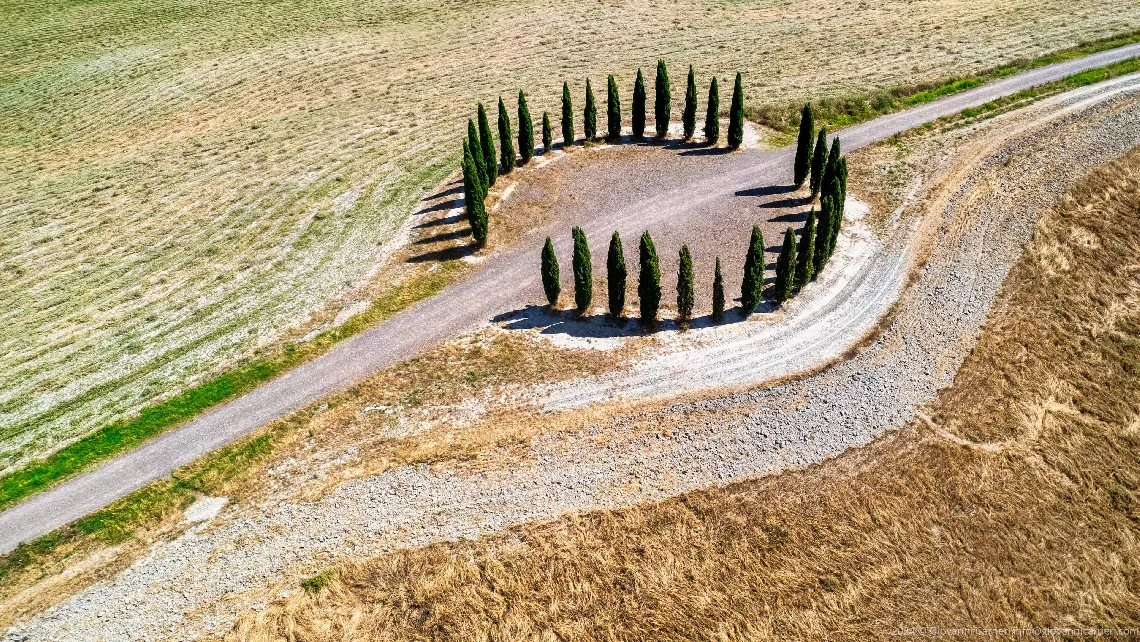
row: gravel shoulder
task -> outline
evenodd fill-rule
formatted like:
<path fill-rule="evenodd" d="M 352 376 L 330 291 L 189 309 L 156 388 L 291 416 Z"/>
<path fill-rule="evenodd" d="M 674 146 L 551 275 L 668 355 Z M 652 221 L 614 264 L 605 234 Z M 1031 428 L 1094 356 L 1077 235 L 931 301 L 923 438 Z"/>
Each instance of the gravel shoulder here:
<path fill-rule="evenodd" d="M 196 639 L 228 630 L 239 614 L 297 590 L 297 580 L 339 559 L 495 531 L 514 523 L 551 518 L 564 511 L 619 506 L 815 462 L 869 441 L 909 420 L 948 383 L 971 348 L 1009 270 L 1032 235 L 1037 215 L 1051 206 L 1082 175 L 1140 143 L 1140 77 L 1131 77 L 1062 95 L 979 126 L 975 131 L 946 134 L 921 152 L 933 162 L 920 241 L 929 243 L 929 256 L 917 282 L 905 294 L 895 320 L 877 341 L 853 358 L 816 375 L 761 390 L 676 405 L 635 417 L 621 417 L 579 436 L 541 437 L 530 444 L 528 463 L 520 466 L 410 466 L 344 485 L 315 502 L 274 501 L 255 506 L 228 506 L 177 540 L 159 546 L 132 567 L 9 632 L 4 640 L 141 639 Z M 635 420 L 660 427 L 652 432 L 625 430 Z"/>

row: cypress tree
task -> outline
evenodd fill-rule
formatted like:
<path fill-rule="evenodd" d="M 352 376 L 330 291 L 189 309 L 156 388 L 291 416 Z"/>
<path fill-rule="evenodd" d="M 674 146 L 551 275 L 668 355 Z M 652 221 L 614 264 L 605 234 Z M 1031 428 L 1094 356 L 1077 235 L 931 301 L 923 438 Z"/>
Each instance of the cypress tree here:
<path fill-rule="evenodd" d="M 710 86 L 704 128 L 704 133 L 707 144 L 714 145 L 719 141 L 719 94 L 717 77 L 713 77 Z"/>
<path fill-rule="evenodd" d="M 480 148 L 482 152 L 486 178 L 485 185 L 488 188 L 494 185 L 497 179 L 498 171 L 498 165 L 495 156 L 494 143 L 486 112 L 484 107 L 481 102 L 478 106 L 478 121 L 480 144 Z"/>
<path fill-rule="evenodd" d="M 679 253 L 679 262 L 677 288 L 677 306 L 679 319 L 686 320 L 691 319 L 694 302 L 694 278 L 691 253 L 687 245 L 683 245 Z"/>
<path fill-rule="evenodd" d="M 463 145 L 464 152 L 463 164 L 465 209 L 474 240 L 480 246 L 486 242 L 488 228 L 487 223 L 487 216 L 484 200 L 486 193 L 467 140 Z"/>
<path fill-rule="evenodd" d="M 573 227 L 572 232 L 574 246 L 573 261 L 573 266 L 575 289 L 575 303 L 579 314 L 585 314 L 592 299 L 592 263 L 586 237 L 582 229 L 578 227 Z"/>
<path fill-rule="evenodd" d="M 671 111 L 671 89 L 666 66 L 663 60 L 658 59 L 655 86 L 655 118 L 656 136 L 663 139 L 668 133 Z"/>
<path fill-rule="evenodd" d="M 804 105 L 801 116 L 797 152 L 794 165 L 794 184 L 797 189 L 801 188 L 808 177 L 810 170 L 814 138 L 815 137 L 813 112 L 809 103 Z"/>
<path fill-rule="evenodd" d="M 520 90 L 518 96 L 518 111 L 519 131 L 518 138 L 520 158 L 520 164 L 526 164 L 532 158 L 534 149 L 534 140 L 533 123 L 524 92 Z"/>
<path fill-rule="evenodd" d="M 609 138 L 613 141 L 619 141 L 621 134 L 621 123 L 620 102 L 618 89 L 613 75 L 609 75 L 607 83 L 607 133 Z"/>
<path fill-rule="evenodd" d="M 542 133 L 543 149 L 544 153 L 548 153 L 551 149 L 552 143 L 552 130 L 548 112 L 543 112 L 542 129 Z"/>
<path fill-rule="evenodd" d="M 828 261 L 834 252 L 841 228 L 842 216 L 842 209 L 839 199 L 839 195 L 832 196 L 832 214 L 829 221 L 831 227 L 828 236 Z"/>
<path fill-rule="evenodd" d="M 797 250 L 797 258 L 794 282 L 794 289 L 799 290 L 814 278 L 814 251 L 816 232 L 817 219 L 814 208 L 810 212 L 801 235 L 799 246 Z"/>
<path fill-rule="evenodd" d="M 498 105 L 498 127 L 500 142 L 500 162 L 502 166 L 504 175 L 514 169 L 516 158 L 508 113 L 500 95 Z"/>
<path fill-rule="evenodd" d="M 845 208 L 845 201 L 847 190 L 847 169 L 846 158 L 841 156 L 839 160 L 838 183 L 838 191 L 839 197 L 838 208 L 841 219 Z"/>
<path fill-rule="evenodd" d="M 586 91 L 584 115 L 584 133 L 586 142 L 593 141 L 596 137 L 596 123 L 597 113 L 595 101 L 590 81 L 587 77 L 586 84 Z"/>
<path fill-rule="evenodd" d="M 549 306 L 553 309 L 557 303 L 560 292 L 560 270 L 551 239 L 547 237 L 542 253 L 541 272 L 543 285 Z"/>
<path fill-rule="evenodd" d="M 820 194 L 823 172 L 827 157 L 827 131 L 826 127 L 822 127 L 819 131 L 814 148 L 811 162 L 810 183 L 811 195 L 813 199 Z"/>
<path fill-rule="evenodd" d="M 830 243 L 829 237 L 832 232 L 832 221 L 833 213 L 831 196 L 821 197 L 821 207 L 817 224 L 813 261 L 814 278 L 820 274 L 828 259 Z"/>
<path fill-rule="evenodd" d="M 831 195 L 833 199 L 837 199 L 839 194 L 839 163 L 841 154 L 839 136 L 833 138 L 830 152 L 828 153 L 821 180 L 820 193 L 824 195 Z"/>
<path fill-rule="evenodd" d="M 764 280 L 765 259 L 764 254 L 764 242 L 759 226 L 753 226 L 744 268 L 741 291 L 741 297 L 743 312 L 746 317 L 752 313 L 760 302 L 762 295 Z"/>
<path fill-rule="evenodd" d="M 627 273 L 622 244 L 619 234 L 616 230 L 611 237 L 607 259 L 607 279 L 609 312 L 612 318 L 616 319 L 621 317 L 624 311 L 625 303 Z"/>
<path fill-rule="evenodd" d="M 562 112 L 561 125 L 563 141 L 563 148 L 567 150 L 574 141 L 574 131 L 571 96 L 569 91 L 568 84 L 564 82 L 562 101 Z"/>
<path fill-rule="evenodd" d="M 724 319 L 725 298 L 722 273 L 719 257 L 717 256 L 715 266 L 712 297 L 712 319 L 718 323 Z"/>
<path fill-rule="evenodd" d="M 489 176 L 485 167 L 481 144 L 479 138 L 474 122 L 469 118 L 468 129 L 468 145 L 472 155 L 474 164 L 480 176 L 480 184 L 484 195 L 489 183 Z"/>
<path fill-rule="evenodd" d="M 727 139 L 729 148 L 734 150 L 739 148 L 743 141 L 743 123 L 744 119 L 743 94 L 741 75 L 738 71 L 736 76 L 730 112 L 730 119 L 728 135 Z"/>
<path fill-rule="evenodd" d="M 687 81 L 683 117 L 684 139 L 689 141 L 693 137 L 695 130 L 695 122 L 697 107 L 697 101 L 695 79 L 692 65 L 690 65 Z"/>
<path fill-rule="evenodd" d="M 646 112 L 646 91 L 643 76 L 639 67 L 636 78 L 632 102 L 632 134 L 635 139 L 642 139 L 644 135 Z"/>
<path fill-rule="evenodd" d="M 660 302 L 661 295 L 659 261 L 654 244 L 649 234 L 646 230 L 641 237 L 639 252 L 640 264 L 640 269 L 638 291 L 639 295 L 640 323 L 644 326 L 650 326 L 656 323 Z"/>
<path fill-rule="evenodd" d="M 785 233 L 781 251 L 777 261 L 776 276 L 774 287 L 774 297 L 776 301 L 782 303 L 792 296 L 796 264 L 796 239 L 794 230 L 789 226 Z"/>

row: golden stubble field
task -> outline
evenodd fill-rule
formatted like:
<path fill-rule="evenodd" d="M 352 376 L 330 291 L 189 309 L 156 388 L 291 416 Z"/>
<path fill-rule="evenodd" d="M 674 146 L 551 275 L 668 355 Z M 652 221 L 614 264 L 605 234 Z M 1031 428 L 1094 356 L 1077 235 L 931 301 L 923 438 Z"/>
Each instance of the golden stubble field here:
<path fill-rule="evenodd" d="M 354 289 L 366 283 L 401 235 L 402 224 L 424 195 L 453 169 L 461 128 L 478 100 L 491 104 L 501 92 L 511 108 L 518 87 L 527 90 L 536 121 L 544 110 L 555 112 L 562 79 L 571 80 L 578 101 L 587 75 L 602 87 L 605 74 L 615 72 L 627 107 L 634 70 L 665 58 L 678 84 L 692 62 L 704 87 L 710 76 L 744 72 L 749 106 L 928 79 L 987 67 L 1140 25 L 1140 6 L 1121 1 L 1017 0 L 998 6 L 957 1 L 890 1 L 847 6 L 824 2 L 607 2 L 554 5 L 531 2 L 171 2 L 147 2 L 0 4 L 0 216 L 0 469 L 90 431 L 241 357 L 306 321 L 314 310 L 353 304 Z"/>

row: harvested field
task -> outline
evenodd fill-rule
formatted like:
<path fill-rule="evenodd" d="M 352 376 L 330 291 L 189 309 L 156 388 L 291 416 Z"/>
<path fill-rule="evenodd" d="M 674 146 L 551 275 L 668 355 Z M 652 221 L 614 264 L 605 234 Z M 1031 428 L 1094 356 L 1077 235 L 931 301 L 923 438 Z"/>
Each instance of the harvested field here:
<path fill-rule="evenodd" d="M 178 640 L 211 634 L 250 604 L 255 610 L 296 590 L 300 581 L 338 559 L 414 546 L 448 537 L 474 537 L 520 521 L 552 518 L 566 510 L 625 505 L 812 462 L 865 442 L 911 417 L 915 407 L 948 382 L 967 352 L 1009 266 L 1016 260 L 1038 210 L 1006 207 L 1011 181 L 1019 185 L 1034 176 L 1020 202 L 1044 208 L 1086 169 L 1124 153 L 1129 146 L 1117 133 L 1140 131 L 1140 102 L 1101 85 L 1039 104 L 1026 115 L 1009 115 L 967 131 L 951 132 L 919 147 L 916 160 L 934 173 L 929 187 L 940 197 L 924 219 L 936 233 L 932 262 L 885 337 L 850 362 L 818 376 L 746 394 L 604 419 L 548 435 L 541 434 L 565 425 L 563 416 L 490 417 L 464 431 L 475 436 L 506 428 L 526 441 L 456 449 L 445 431 L 411 435 L 428 452 L 444 453 L 430 465 L 383 461 L 385 445 L 375 453 L 353 452 L 354 435 L 386 430 L 374 404 L 390 405 L 383 383 L 333 399 L 316 420 L 292 429 L 287 448 L 264 466 L 283 469 L 273 482 L 246 478 L 231 486 L 260 489 L 245 503 L 225 508 L 212 522 L 154 548 L 147 557 L 25 624 L 27 634 L 121 639 L 147 631 L 160 638 L 171 621 Z M 390 464 L 395 468 L 337 486 L 327 475 Z M 264 623 L 251 616 L 237 630 L 251 635 L 278 622 L 276 605 Z M 282 608 L 310 608 L 303 598 L 294 597 Z M 960 289 L 972 283 L 977 297 L 962 297 Z"/>
<path fill-rule="evenodd" d="M 947 0 L 916 6 L 902 1 L 842 8 L 821 2 L 752 5 L 631 2 L 550 11 L 535 3 L 440 6 L 436 3 L 281 3 L 271 6 L 225 1 L 191 4 L 167 1 L 91 4 L 62 1 L 1 7 L 6 27 L 0 41 L 0 223 L 5 231 L 0 252 L 0 469 L 44 453 L 282 338 L 306 333 L 306 320 L 318 312 L 330 318 L 358 303 L 356 294 L 390 253 L 421 197 L 454 168 L 459 128 L 474 102 L 526 88 L 535 114 L 554 109 L 559 80 L 616 73 L 624 91 L 634 70 L 664 56 L 676 71 L 693 61 L 702 77 L 745 71 L 750 105 L 915 81 L 978 69 L 1138 26 L 1140 7 L 1116 1 L 1018 0 L 1001 8 Z M 822 52 L 802 66 L 803 50 Z"/>
<path fill-rule="evenodd" d="M 870 445 L 811 468 L 620 510 L 577 514 L 470 542 L 444 543 L 341 566 L 310 591 L 301 591 L 242 621 L 232 640 L 453 639 L 693 640 L 881 639 L 893 636 L 958 637 L 1020 639 L 1042 628 L 1081 638 L 1078 628 L 1128 630 L 1140 625 L 1137 523 L 1140 481 L 1140 280 L 1140 218 L 1140 150 L 1082 180 L 1037 223 L 1034 241 L 1009 277 L 978 343 L 947 390 L 920 419 Z"/>

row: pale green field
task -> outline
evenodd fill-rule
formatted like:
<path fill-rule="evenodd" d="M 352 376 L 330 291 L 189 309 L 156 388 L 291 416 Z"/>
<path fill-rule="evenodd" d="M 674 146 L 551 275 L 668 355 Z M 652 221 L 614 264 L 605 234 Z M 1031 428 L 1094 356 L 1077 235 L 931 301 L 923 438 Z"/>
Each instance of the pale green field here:
<path fill-rule="evenodd" d="M 368 280 L 420 198 L 453 169 L 459 137 L 476 101 L 494 102 L 500 92 L 511 106 L 517 88 L 527 89 L 537 121 L 544 109 L 555 113 L 562 79 L 571 79 L 577 97 L 588 74 L 604 94 L 604 74 L 616 73 L 627 106 L 634 71 L 665 57 L 678 84 L 691 61 L 701 79 L 744 71 L 749 105 L 907 83 L 976 70 L 1140 26 L 1140 5 L 1120 0 L 1012 0 L 998 6 L 978 2 L 889 0 L 855 6 L 831 2 L 446 2 L 147 1 L 0 3 L 0 282 L 0 468 L 55 448 L 245 355 Z"/>

